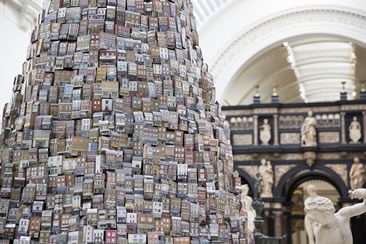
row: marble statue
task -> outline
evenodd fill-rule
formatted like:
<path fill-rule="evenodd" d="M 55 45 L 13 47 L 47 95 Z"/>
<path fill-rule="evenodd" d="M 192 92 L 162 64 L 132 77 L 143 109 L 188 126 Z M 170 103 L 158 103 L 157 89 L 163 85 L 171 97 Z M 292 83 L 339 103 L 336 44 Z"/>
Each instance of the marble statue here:
<path fill-rule="evenodd" d="M 256 215 L 256 213 L 252 205 L 253 200 L 252 199 L 248 194 L 249 188 L 247 184 L 241 186 L 241 192 L 240 196 L 241 206 L 241 211 L 242 213 L 246 213 L 248 220 L 248 230 L 252 233 L 254 232 L 255 228 L 254 222 Z"/>
<path fill-rule="evenodd" d="M 352 190 L 356 189 L 361 188 L 363 184 L 365 181 L 365 170 L 364 166 L 360 161 L 358 157 L 356 157 L 353 159 L 353 163 L 351 167 L 349 175 L 350 179 L 350 186 Z"/>
<path fill-rule="evenodd" d="M 354 190 L 349 190 L 349 196 L 353 199 L 363 199 L 363 203 L 359 203 L 352 206 L 348 206 L 341 209 L 335 214 L 335 209 L 331 200 L 327 198 L 319 196 L 309 199 L 306 204 L 305 209 L 306 214 L 316 221 L 320 226 L 316 235 L 316 244 L 352 244 L 353 240 L 352 233 L 350 227 L 350 218 L 364 213 L 366 212 L 366 189 L 358 189 Z"/>
<path fill-rule="evenodd" d="M 271 126 L 268 122 L 268 119 L 264 119 L 263 121 L 263 125 L 260 126 L 260 139 L 263 145 L 268 145 L 271 139 Z"/>
<path fill-rule="evenodd" d="M 259 168 L 259 172 L 261 176 L 263 181 L 262 192 L 261 197 L 272 197 L 273 176 L 273 171 L 272 167 L 271 162 L 266 160 L 267 159 L 262 159 L 261 162 L 261 164 Z"/>
<path fill-rule="evenodd" d="M 305 229 L 308 237 L 309 244 L 315 244 L 316 242 L 316 235 L 320 226 L 309 214 L 306 214 L 305 217 L 304 221 L 305 225 Z M 308 203 L 316 197 L 318 196 L 317 193 L 317 188 L 313 185 L 308 185 L 305 190 L 308 196 L 304 203 L 305 208 L 307 207 Z"/>
<path fill-rule="evenodd" d="M 311 111 L 308 112 L 308 117 L 305 119 L 301 128 L 301 145 L 304 146 L 308 146 L 310 147 L 315 146 L 317 145 L 316 134 L 316 120 L 313 116 L 313 112 Z"/>
<path fill-rule="evenodd" d="M 358 117 L 354 116 L 352 121 L 349 127 L 349 133 L 350 143 L 359 143 L 359 142 L 361 138 L 361 126 L 359 122 L 358 120 L 357 122 L 357 118 Z"/>

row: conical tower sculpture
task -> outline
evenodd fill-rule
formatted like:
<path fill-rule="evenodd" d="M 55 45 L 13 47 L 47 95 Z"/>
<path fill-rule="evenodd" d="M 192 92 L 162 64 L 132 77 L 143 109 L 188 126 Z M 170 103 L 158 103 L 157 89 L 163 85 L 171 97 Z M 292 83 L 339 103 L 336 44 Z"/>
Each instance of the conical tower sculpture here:
<path fill-rule="evenodd" d="M 1 142 L 0 238 L 15 243 L 228 243 L 245 243 L 245 225 L 239 213 L 240 205 L 233 176 L 233 160 L 228 130 L 219 106 L 215 101 L 215 88 L 198 44 L 198 38 L 190 0 L 51 0 L 48 4 L 32 34 L 27 59 L 23 66 L 23 74 L 15 78 L 12 101 L 4 108 Z"/>

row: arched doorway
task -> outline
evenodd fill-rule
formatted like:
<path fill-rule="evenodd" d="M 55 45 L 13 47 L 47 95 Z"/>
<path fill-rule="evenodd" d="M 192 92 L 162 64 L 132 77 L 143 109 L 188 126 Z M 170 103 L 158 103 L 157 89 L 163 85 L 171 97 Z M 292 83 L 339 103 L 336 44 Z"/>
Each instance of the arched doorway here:
<path fill-rule="evenodd" d="M 334 185 L 323 179 L 304 179 L 304 181 L 300 181 L 295 185 L 291 189 L 288 196 L 288 223 L 287 225 L 289 237 L 288 236 L 289 243 L 298 244 L 307 244 L 308 242 L 304 224 L 304 219 L 305 215 L 304 208 L 304 202 L 308 197 L 306 190 L 307 186 L 312 185 L 316 187 L 318 191 L 318 195 L 326 197 L 332 200 L 337 211 L 341 207 L 340 198 L 340 194 Z"/>

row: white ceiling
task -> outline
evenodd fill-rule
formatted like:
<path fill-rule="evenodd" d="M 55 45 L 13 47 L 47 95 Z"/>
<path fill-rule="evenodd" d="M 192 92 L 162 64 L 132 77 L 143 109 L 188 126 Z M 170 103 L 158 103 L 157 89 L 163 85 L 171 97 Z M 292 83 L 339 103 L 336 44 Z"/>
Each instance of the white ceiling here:
<path fill-rule="evenodd" d="M 305 37 L 298 39 L 287 41 L 292 44 L 296 54 L 296 65 L 300 73 L 300 77 L 296 76 L 294 71 L 288 61 L 288 52 L 283 45 L 278 45 L 270 50 L 265 52 L 243 67 L 233 79 L 236 82 L 232 82 L 227 86 L 223 102 L 229 105 L 248 104 L 252 103 L 258 84 L 262 102 L 270 102 L 273 89 L 275 86 L 280 98 L 280 102 L 290 103 L 297 102 L 305 102 L 300 93 L 299 80 L 306 83 L 305 91 L 309 102 L 318 101 L 333 101 L 339 99 L 342 88 L 341 81 L 349 81 L 345 88 L 348 92 L 348 99 L 351 99 L 351 94 L 354 89 L 358 94 L 360 90 L 360 81 L 366 80 L 366 49 L 355 44 L 352 50 L 348 40 L 332 37 L 319 36 L 315 37 Z M 353 51 L 357 62 L 353 67 L 350 61 Z M 354 88 L 352 85 L 354 81 Z"/>
<path fill-rule="evenodd" d="M 231 96 L 225 96 L 224 102 L 231 105 L 244 104 L 252 103 L 253 98 L 252 98 L 256 91 L 256 87 L 259 83 L 259 91 L 262 101 L 270 101 L 273 86 L 277 86 L 277 92 L 281 95 L 281 100 L 285 100 L 291 102 L 301 102 L 302 100 L 298 92 L 298 86 L 295 75 L 287 61 L 287 50 L 281 46 L 279 46 L 258 57 L 246 67 L 240 70 L 237 76 L 232 79 L 237 82 L 232 82 L 231 86 L 227 87 L 227 92 L 225 92 Z"/>
<path fill-rule="evenodd" d="M 342 88 L 341 81 L 347 81 L 346 89 L 351 95 L 354 84 L 359 89 L 358 80 L 365 78 L 364 72 L 359 68 L 363 58 L 362 49 L 366 47 L 366 0 L 278 0 L 274 1 L 262 0 L 229 0 L 218 10 L 206 11 L 202 22 L 199 26 L 200 44 L 206 61 L 214 78 L 217 90 L 217 97 L 220 102 L 233 105 L 250 103 L 255 92 L 255 87 L 259 84 L 262 100 L 269 101 L 273 84 L 278 86 L 281 102 L 302 102 L 299 91 L 299 82 L 311 80 L 313 84 L 307 82 L 308 101 L 337 100 L 339 92 Z M 287 52 L 281 48 L 284 41 L 291 42 L 298 57 L 299 66 L 296 71 L 302 71 L 295 75 L 287 62 Z M 350 62 L 350 41 L 356 44 L 353 48 L 357 58 L 356 66 Z M 322 42 L 310 40 L 321 38 L 331 39 L 329 43 Z M 195 6 L 209 2 L 214 0 L 197 0 Z M 324 87 L 323 91 L 319 90 L 317 85 L 329 83 L 329 87 Z M 310 42 L 304 46 L 303 40 Z M 306 58 L 302 55 L 312 54 Z M 300 46 L 295 43 L 300 41 Z"/>
<path fill-rule="evenodd" d="M 302 38 L 301 40 L 283 43 L 288 53 L 287 61 L 290 63 L 291 68 L 294 72 L 299 86 L 301 96 L 305 102 L 330 101 L 334 101 L 339 99 L 339 95 L 341 91 L 348 92 L 349 99 L 353 99 L 352 95 L 355 88 L 355 67 L 356 57 L 354 51 L 354 47 L 353 43 L 340 38 L 321 37 L 320 36 L 309 38 Z"/>

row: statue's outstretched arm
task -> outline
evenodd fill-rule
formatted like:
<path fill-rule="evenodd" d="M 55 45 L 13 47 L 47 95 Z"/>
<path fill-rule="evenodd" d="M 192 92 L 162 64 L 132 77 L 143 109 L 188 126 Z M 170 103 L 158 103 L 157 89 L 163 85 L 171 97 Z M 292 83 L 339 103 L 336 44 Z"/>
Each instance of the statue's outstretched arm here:
<path fill-rule="evenodd" d="M 366 202 L 365 200 L 361 203 L 355 204 L 355 205 L 342 208 L 337 214 L 341 215 L 341 216 L 349 218 L 363 214 L 365 211 L 366 213 Z"/>
<path fill-rule="evenodd" d="M 341 215 L 341 216 L 349 218 L 363 214 L 365 211 L 366 213 L 366 189 L 357 189 L 353 191 L 349 191 L 349 194 L 352 199 L 364 199 L 362 203 L 355 204 L 355 205 L 342 208 L 337 214 Z"/>

